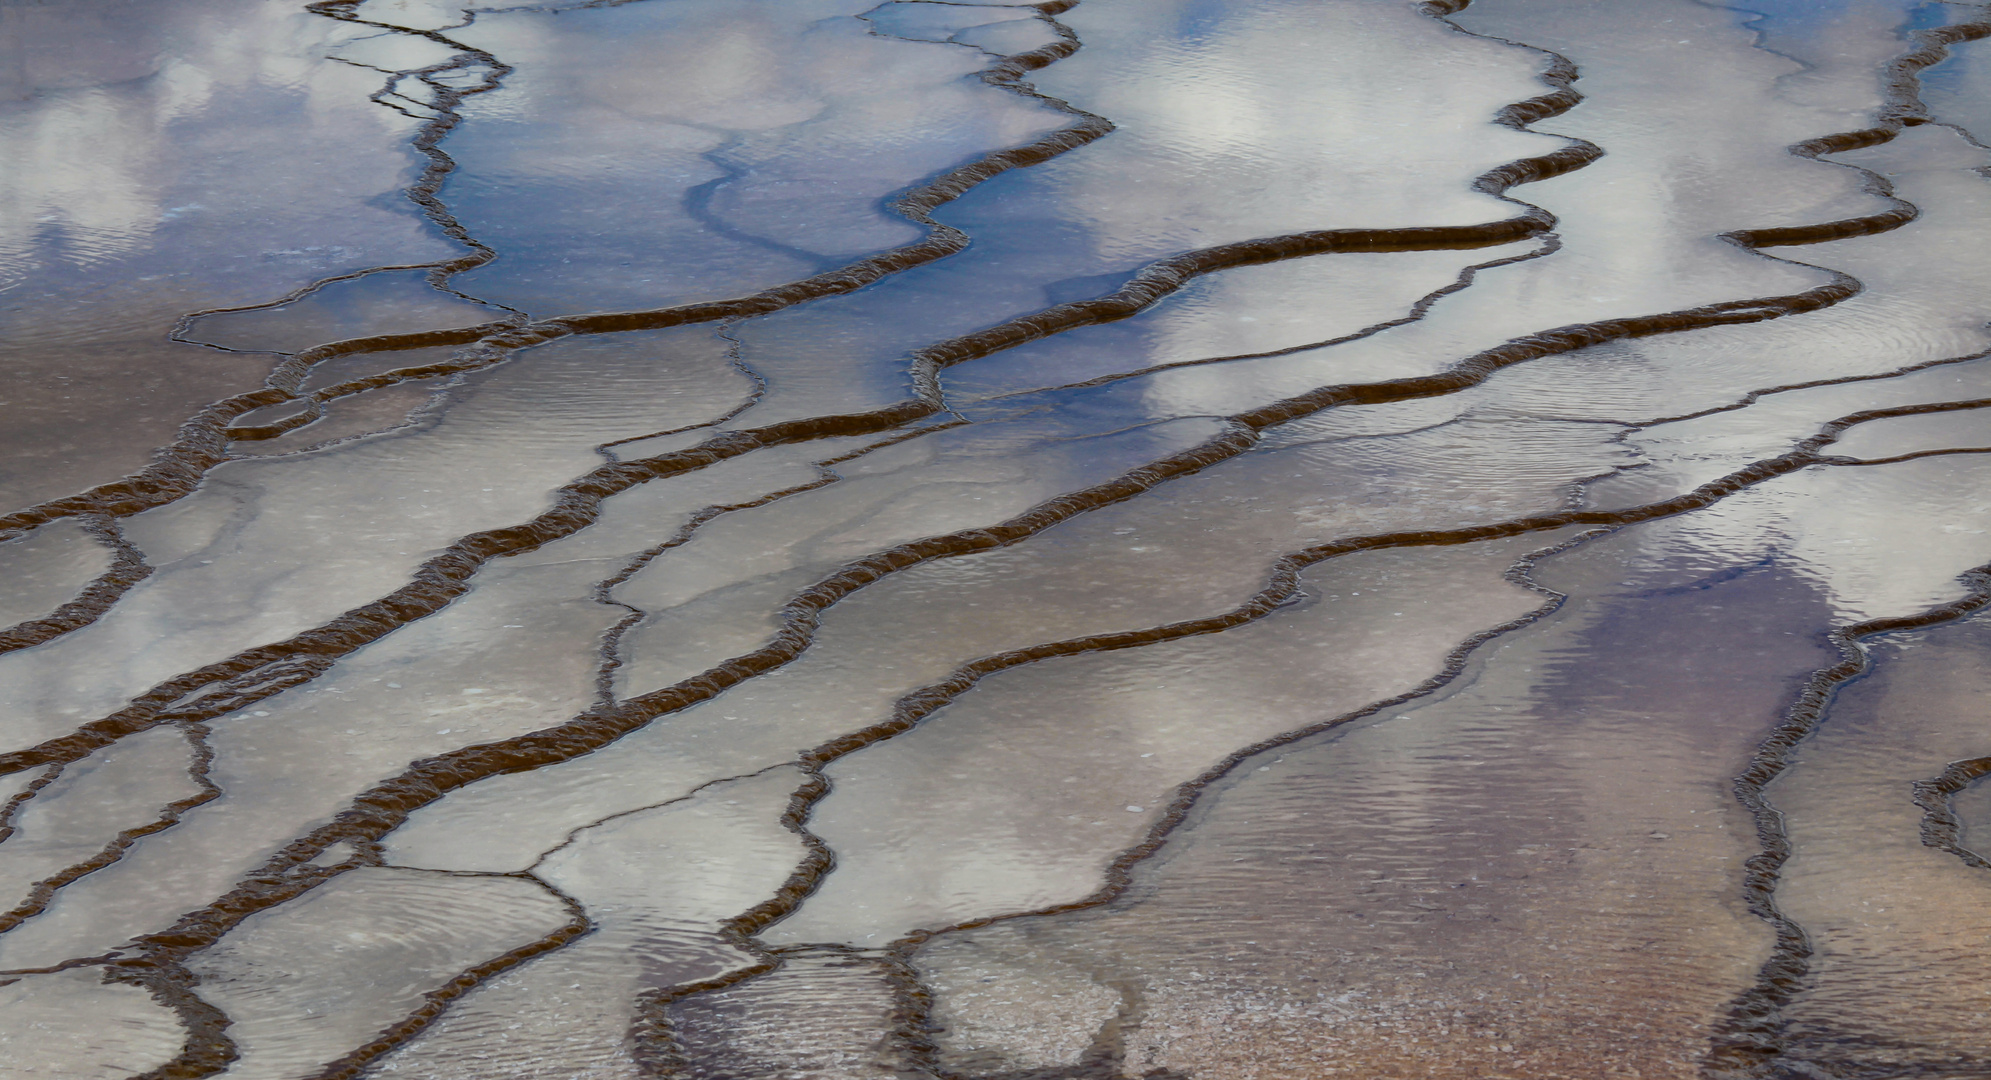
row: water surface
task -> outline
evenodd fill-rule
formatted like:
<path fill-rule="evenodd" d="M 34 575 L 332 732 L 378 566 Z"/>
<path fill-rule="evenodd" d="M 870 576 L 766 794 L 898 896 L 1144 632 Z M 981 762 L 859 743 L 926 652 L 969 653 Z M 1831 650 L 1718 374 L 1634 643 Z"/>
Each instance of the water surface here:
<path fill-rule="evenodd" d="M 0 0 L 0 351 L 0 1047 L 1 1073 L 26 1077 L 819 1078 L 1873 1078 L 1991 1075 L 1982 997 L 1991 750 L 1984 717 L 1991 258 L 1983 5 L 1885 0 L 1728 6 L 1684 0 L 1066 0 L 1036 5 L 897 0 L 641 0 L 464 8 L 421 0 Z"/>

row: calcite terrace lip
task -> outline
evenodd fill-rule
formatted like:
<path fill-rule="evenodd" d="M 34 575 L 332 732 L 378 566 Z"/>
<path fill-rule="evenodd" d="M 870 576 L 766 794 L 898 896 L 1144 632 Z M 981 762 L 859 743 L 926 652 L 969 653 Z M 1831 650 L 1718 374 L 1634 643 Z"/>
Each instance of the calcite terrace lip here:
<path fill-rule="evenodd" d="M 646 616 L 613 592 L 712 521 L 838 482 L 837 464 L 972 423 L 949 405 L 945 372 L 1052 336 L 1136 317 L 1210 274 L 1316 256 L 1476 250 L 1538 240 L 1538 249 L 1470 267 L 1388 326 L 1414 322 L 1489 269 L 1556 253 L 1556 216 L 1509 193 L 1596 163 L 1609 149 L 1570 137 L 1560 148 L 1485 171 L 1471 187 L 1513 206 L 1512 216 L 1473 224 L 1321 229 L 1212 245 L 1146 263 L 1113 289 L 931 342 L 904 357 L 904 395 L 886 405 L 751 425 L 753 401 L 706 423 L 601 444 L 602 464 L 558 488 L 545 511 L 514 525 L 471 532 L 422 561 L 407 584 L 321 624 L 175 675 L 68 733 L 0 753 L 0 775 L 43 770 L 0 810 L 0 842 L 10 838 L 21 811 L 68 768 L 125 739 L 171 724 L 187 736 L 194 792 L 122 831 L 101 851 L 43 880 L 0 921 L 2 934 L 44 913 L 63 891 L 220 796 L 209 723 L 317 682 L 343 658 L 465 598 L 492 564 L 582 534 L 617 496 L 776 448 L 854 439 L 810 463 L 817 478 L 746 502 L 713 504 L 601 581 L 595 599 L 629 609 L 599 645 L 595 705 L 554 725 L 429 756 L 357 793 L 335 818 L 290 840 L 226 894 L 111 953 L 73 958 L 37 971 L 98 966 L 174 1009 L 188 1033 L 184 1049 L 148 1077 L 213 1076 L 238 1058 L 229 1015 L 201 995 L 193 960 L 243 923 L 355 870 L 388 865 L 382 841 L 422 809 L 475 782 L 573 761 L 798 660 L 815 642 L 825 612 L 862 589 L 918 566 L 1003 549 L 1241 457 L 1280 429 L 1342 409 L 1435 400 L 1480 388 L 1501 371 L 1603 345 L 1819 313 L 1862 292 L 1853 275 L 1758 250 L 1889 233 L 1918 215 L 1879 172 L 1859 170 L 1874 213 L 1722 234 L 1732 247 L 1827 279 L 1802 290 L 1562 325 L 1478 350 L 1432 374 L 1328 383 L 1211 418 L 1216 434 L 1101 481 L 1072 489 L 1003 519 L 883 547 L 842 564 L 786 597 L 767 643 L 649 693 L 615 695 L 622 634 Z M 279 357 L 262 387 L 215 402 L 188 419 L 151 465 L 121 480 L 0 516 L 0 541 L 73 517 L 110 552 L 110 567 L 49 615 L 0 630 L 0 654 L 40 647 L 115 615 L 120 601 L 154 572 L 120 522 L 186 499 L 243 443 L 280 439 L 323 418 L 334 403 L 391 387 L 486 371 L 556 341 L 710 324 L 734 335 L 746 321 L 860 290 L 967 250 L 972 233 L 934 218 L 934 211 L 993 179 L 1052 161 L 1113 134 L 1114 122 L 1039 91 L 1025 77 L 1079 53 L 1080 37 L 1060 19 L 1077 0 L 1032 6 L 1055 43 L 998 59 L 979 73 L 981 82 L 1065 116 L 1066 126 L 1018 146 L 979 156 L 891 199 L 890 209 L 922 230 L 920 240 L 744 296 L 648 310 L 535 317 L 513 310 L 482 324 L 345 339 Z M 1404 548 L 1433 548 L 1584 529 L 1518 566 L 1512 578 L 1548 601 L 1533 613 L 1460 640 L 1440 672 L 1398 695 L 1241 748 L 1177 786 L 1143 838 L 1109 864 L 1101 885 L 1077 901 L 916 931 L 889 944 L 880 960 L 900 997 L 896 1038 L 910 1060 L 940 1072 L 927 994 L 910 959 L 932 937 L 1003 920 L 1099 907 L 1125 892 L 1131 868 L 1159 850 L 1204 790 L 1251 756 L 1427 695 L 1452 682 L 1479 646 L 1552 613 L 1560 597 L 1527 578 L 1534 561 L 1610 530 L 1699 511 L 1763 484 L 1812 468 L 1857 468 L 1988 449 L 1962 446 L 1863 459 L 1826 452 L 1846 432 L 1877 421 L 1985 409 L 1991 397 L 1864 409 L 1837 416 L 1791 447 L 1673 495 L 1611 510 L 1586 507 L 1573 489 L 1568 507 L 1449 528 L 1413 528 L 1340 537 L 1285 552 L 1258 592 L 1216 615 L 1057 639 L 979 657 L 895 700 L 888 718 L 802 750 L 792 761 L 802 779 L 781 821 L 804 849 L 800 865 L 766 900 L 722 924 L 724 938 L 754 960 L 717 977 L 647 991 L 638 1002 L 632 1038 L 637 1063 L 658 1074 L 685 1067 L 667 1012 L 691 997 L 735 986 L 780 967 L 795 949 L 765 946 L 757 936 L 813 896 L 836 864 L 831 846 L 809 829 L 833 762 L 908 732 L 993 674 L 1045 660 L 1215 634 L 1264 619 L 1302 597 L 1302 571 L 1345 555 Z M 1867 669 L 1860 638 L 1958 619 L 1991 603 L 1991 565 L 1965 573 L 1966 597 L 1907 616 L 1861 620 L 1831 632 L 1843 661 L 1816 674 L 1736 786 L 1762 843 L 1743 881 L 1752 910 L 1777 930 L 1775 952 L 1714 1037 L 1710 1067 L 1748 1070 L 1776 1057 L 1782 1032 L 1779 1010 L 1807 969 L 1804 931 L 1775 907 L 1776 876 L 1791 850 L 1765 789 L 1820 720 L 1835 688 Z M 444 188 L 457 167 L 444 145 L 465 121 L 465 103 L 499 89 L 518 68 L 496 53 L 461 41 L 463 25 L 431 30 L 370 17 L 360 0 L 309 4 L 314 14 L 443 46 L 451 59 L 390 74 L 374 101 L 422 121 L 412 143 L 423 165 L 405 194 L 464 255 L 332 276 L 255 307 L 192 311 L 173 330 L 177 340 L 199 343 L 203 318 L 289 304 L 335 284 L 386 271 L 421 271 L 434 288 L 462 297 L 453 280 L 498 258 L 445 204 Z M 466 993 L 595 929 L 583 902 L 534 877 L 560 900 L 567 922 L 426 992 L 419 1007 L 313 1075 L 354 1077 L 428 1028 Z M 1884 77 L 1887 99 L 1870 126 L 1792 145 L 1800 159 L 1884 144 L 1930 119 L 1918 77 L 1957 44 L 1991 35 L 1991 20 L 1914 31 Z M 1575 63 L 1539 49 L 1545 93 L 1505 107 L 1495 122 L 1520 132 L 1581 103 Z M 1928 842 L 1964 857 L 1945 799 L 1987 769 L 1978 761 L 1959 764 L 1921 789 Z M 314 369 L 339 358 L 443 348 L 450 356 L 304 390 Z M 1918 366 L 1763 388 L 1731 409 L 1779 392 L 1890 377 Z M 687 436 L 690 444 L 625 460 L 612 448 L 664 435 Z M 296 402 L 299 411 L 266 423 L 237 422 L 259 410 Z M 1439 21 L 1466 9 L 1464 0 L 1423 5 Z"/>

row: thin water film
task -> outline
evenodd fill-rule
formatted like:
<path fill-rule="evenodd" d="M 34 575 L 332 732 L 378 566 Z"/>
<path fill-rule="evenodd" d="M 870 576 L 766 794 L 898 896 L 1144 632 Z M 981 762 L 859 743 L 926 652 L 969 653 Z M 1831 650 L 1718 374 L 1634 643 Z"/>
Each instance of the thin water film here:
<path fill-rule="evenodd" d="M 1933 0 L 577 0 L 478 7 L 434 0 L 0 0 L 0 1077 L 286 1080 L 1299 1080 L 1303 1078 L 1837 1080 L 1991 1075 L 1991 148 L 1991 5 Z"/>

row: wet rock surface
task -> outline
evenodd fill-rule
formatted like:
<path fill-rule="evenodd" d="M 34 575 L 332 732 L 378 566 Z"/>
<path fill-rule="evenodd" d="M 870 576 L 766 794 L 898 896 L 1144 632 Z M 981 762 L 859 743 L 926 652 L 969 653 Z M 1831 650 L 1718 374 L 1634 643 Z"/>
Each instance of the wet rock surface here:
<path fill-rule="evenodd" d="M 0 320 L 0 1068 L 22 1076 L 720 1078 L 1981 1077 L 1991 734 L 1985 727 L 1991 245 L 1989 10 L 1975 3 L 1760 4 L 1495 0 L 581 2 L 464 8 L 418 0 L 92 0 L 0 3 Z"/>

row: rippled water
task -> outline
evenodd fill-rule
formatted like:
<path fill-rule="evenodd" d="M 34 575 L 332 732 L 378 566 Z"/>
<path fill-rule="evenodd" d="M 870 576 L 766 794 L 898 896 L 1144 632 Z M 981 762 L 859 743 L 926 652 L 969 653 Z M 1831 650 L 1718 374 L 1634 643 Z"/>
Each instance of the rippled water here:
<path fill-rule="evenodd" d="M 0 0 L 0 1033 L 0 1077 L 1127 1080 L 1349 1077 L 1838 1080 L 1991 1076 L 1991 540 L 1991 150 L 1991 8 L 1920 0 L 1085 0 L 1026 5 L 907 0 L 601 0 L 468 9 L 429 0 Z"/>

